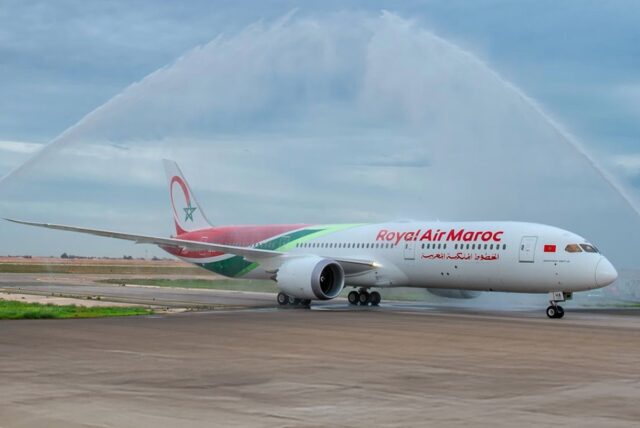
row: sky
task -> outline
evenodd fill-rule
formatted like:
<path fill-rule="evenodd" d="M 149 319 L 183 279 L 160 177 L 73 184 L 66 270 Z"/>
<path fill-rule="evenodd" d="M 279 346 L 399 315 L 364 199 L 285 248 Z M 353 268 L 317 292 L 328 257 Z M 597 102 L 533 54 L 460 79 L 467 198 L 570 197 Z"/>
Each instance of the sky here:
<path fill-rule="evenodd" d="M 0 214 L 19 218 L 166 235 L 173 231 L 160 158 L 177 159 L 211 220 L 217 224 L 384 221 L 392 219 L 519 220 L 549 223 L 577 232 L 597 244 L 619 267 L 637 267 L 640 260 L 634 245 L 640 237 L 640 220 L 630 205 L 637 205 L 640 183 L 640 29 L 640 3 L 629 1 L 508 1 L 306 2 L 284 1 L 234 2 L 76 1 L 40 2 L 0 1 L 0 176 L 10 173 L 50 142 L 49 149 L 0 186 Z M 0 223 L 0 254 L 160 255 L 159 250 L 121 242 Z M 603 179 L 603 175 L 627 196 L 627 202 Z"/>

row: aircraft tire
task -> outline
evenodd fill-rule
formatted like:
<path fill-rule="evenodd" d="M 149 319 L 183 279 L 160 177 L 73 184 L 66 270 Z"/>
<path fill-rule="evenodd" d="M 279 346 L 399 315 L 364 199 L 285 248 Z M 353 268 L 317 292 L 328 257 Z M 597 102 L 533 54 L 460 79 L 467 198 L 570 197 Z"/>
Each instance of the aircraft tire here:
<path fill-rule="evenodd" d="M 284 293 L 280 292 L 277 296 L 277 301 L 279 305 L 283 306 L 289 304 L 290 301 L 289 296 Z"/>
<path fill-rule="evenodd" d="M 564 310 L 562 306 L 556 306 L 556 312 L 557 310 L 556 318 L 561 319 L 559 318 L 563 318 L 564 314 Z"/>
<path fill-rule="evenodd" d="M 375 291 L 374 291 L 370 293 L 370 302 L 372 306 L 377 306 L 380 304 L 381 300 L 381 296 L 379 292 Z"/>
<path fill-rule="evenodd" d="M 348 295 L 348 300 L 351 305 L 357 305 L 359 301 L 359 293 L 356 291 L 351 291 Z"/>
<path fill-rule="evenodd" d="M 358 295 L 358 301 L 360 305 L 365 306 L 369 304 L 370 300 L 370 294 L 366 291 L 362 290 L 364 291 L 359 292 Z"/>
<path fill-rule="evenodd" d="M 547 316 L 552 319 L 557 317 L 557 314 L 556 307 L 552 305 L 551 305 L 547 307 L 546 312 Z"/>

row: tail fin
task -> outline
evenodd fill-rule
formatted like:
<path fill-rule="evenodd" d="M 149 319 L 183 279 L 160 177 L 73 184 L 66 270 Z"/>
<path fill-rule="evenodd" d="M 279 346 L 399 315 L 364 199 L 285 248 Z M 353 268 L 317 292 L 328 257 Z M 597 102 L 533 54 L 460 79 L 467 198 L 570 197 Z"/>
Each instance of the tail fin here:
<path fill-rule="evenodd" d="M 191 231 L 204 229 L 212 227 L 201 208 L 176 162 L 166 159 L 163 161 L 169 185 L 170 200 L 177 233 L 180 234 Z"/>

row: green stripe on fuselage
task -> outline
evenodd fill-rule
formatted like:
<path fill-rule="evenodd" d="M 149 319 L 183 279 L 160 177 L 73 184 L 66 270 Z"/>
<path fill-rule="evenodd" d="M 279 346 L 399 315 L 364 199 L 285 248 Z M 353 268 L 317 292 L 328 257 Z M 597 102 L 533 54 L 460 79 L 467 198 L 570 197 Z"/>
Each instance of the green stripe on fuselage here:
<path fill-rule="evenodd" d="M 294 247 L 297 243 L 304 242 L 332 233 L 353 227 L 360 226 L 360 224 L 341 224 L 337 225 L 315 226 L 311 228 L 298 230 L 277 237 L 259 244 L 255 248 L 268 250 L 281 251 L 285 251 Z M 260 265 L 258 263 L 246 261 L 242 256 L 235 256 L 222 260 L 198 265 L 208 270 L 224 276 L 233 277 L 242 277 Z"/>

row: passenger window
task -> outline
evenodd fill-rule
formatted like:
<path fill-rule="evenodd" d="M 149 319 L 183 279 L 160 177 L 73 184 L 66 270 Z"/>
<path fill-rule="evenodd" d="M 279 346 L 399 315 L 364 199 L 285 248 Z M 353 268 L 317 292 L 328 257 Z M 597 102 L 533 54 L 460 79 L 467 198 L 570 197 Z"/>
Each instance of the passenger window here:
<path fill-rule="evenodd" d="M 593 246 L 589 244 L 580 244 L 580 246 L 585 252 L 592 253 L 598 253 L 598 250 Z"/>
<path fill-rule="evenodd" d="M 582 252 L 582 251 L 579 245 L 575 244 L 569 244 L 565 247 L 565 251 L 571 253 L 577 253 Z"/>

